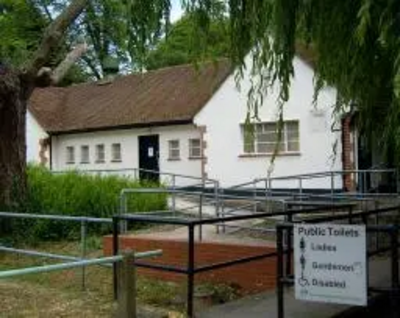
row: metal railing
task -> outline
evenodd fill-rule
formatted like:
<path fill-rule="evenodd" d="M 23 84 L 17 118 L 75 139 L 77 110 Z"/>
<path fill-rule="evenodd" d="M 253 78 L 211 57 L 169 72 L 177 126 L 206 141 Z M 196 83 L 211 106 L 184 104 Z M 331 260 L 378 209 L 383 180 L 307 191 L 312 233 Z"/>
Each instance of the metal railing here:
<path fill-rule="evenodd" d="M 71 172 L 76 172 L 81 174 L 85 174 L 101 176 L 109 176 L 114 175 L 124 177 L 132 178 L 135 180 L 141 180 L 141 174 L 145 174 L 156 175 L 160 177 L 162 183 L 167 187 L 174 189 L 191 187 L 196 188 L 219 188 L 219 182 L 213 179 L 189 175 L 177 173 L 160 171 L 144 169 L 140 168 L 122 168 L 118 169 L 90 169 L 52 170 L 52 174 L 61 174 Z"/>
<path fill-rule="evenodd" d="M 0 246 L 0 251 L 30 256 L 42 257 L 61 260 L 71 261 L 84 260 L 87 255 L 87 229 L 88 223 L 99 223 L 112 224 L 112 218 L 97 218 L 82 216 L 71 216 L 57 215 L 37 214 L 19 213 L 11 212 L 0 212 L 0 218 L 26 219 L 45 220 L 76 222 L 80 223 L 80 256 L 75 256 L 53 253 L 31 250 L 14 248 L 9 246 Z M 84 290 L 86 283 L 86 279 L 85 268 L 83 265 L 82 270 L 82 287 Z"/>
<path fill-rule="evenodd" d="M 66 263 L 46 265 L 42 266 L 29 267 L 25 268 L 9 270 L 4 270 L 0 271 L 0 279 L 15 277 L 24 275 L 44 273 L 82 267 L 82 268 L 88 266 L 95 265 L 110 264 L 122 261 L 125 255 L 116 255 L 114 256 L 106 257 L 75 261 Z M 157 250 L 153 251 L 138 253 L 135 254 L 135 259 L 148 258 L 162 255 L 162 250 Z"/>
<path fill-rule="evenodd" d="M 398 169 L 368 169 L 366 170 L 344 170 L 328 171 L 267 178 L 258 178 L 251 181 L 229 187 L 227 190 L 232 191 L 239 191 L 257 196 L 302 198 L 309 198 L 310 196 L 317 198 L 317 196 L 334 198 L 339 195 L 343 198 L 347 195 L 354 197 L 369 197 L 389 195 L 390 196 L 398 194 L 400 189 Z M 355 186 L 354 189 L 345 189 L 345 178 L 349 178 L 350 182 Z M 380 191 L 380 187 L 384 185 L 392 186 L 385 192 Z M 326 186 L 315 185 L 316 182 L 322 182 Z M 315 183 L 311 187 L 309 182 Z"/>
<path fill-rule="evenodd" d="M 369 244 L 367 239 L 367 257 L 369 261 L 375 255 L 389 252 L 391 268 L 391 286 L 380 288 L 369 285 L 369 281 L 367 278 L 369 293 L 389 293 L 392 300 L 392 305 L 393 317 L 399 317 L 399 311 L 398 302 L 400 294 L 399 263 L 399 255 L 398 248 L 400 247 L 399 238 L 400 229 L 398 225 L 388 224 L 379 224 L 379 216 L 386 214 L 394 215 L 400 210 L 400 206 L 395 206 L 355 213 L 350 213 L 343 215 L 335 215 L 319 217 L 303 220 L 300 222 L 313 224 L 320 223 L 329 223 L 346 221 L 350 224 L 354 224 L 359 219 L 366 227 L 367 233 L 375 233 L 375 244 Z M 291 217 L 290 222 L 278 224 L 277 229 L 277 300 L 278 318 L 285 318 L 284 293 L 285 286 L 293 286 L 295 278 L 293 272 L 293 250 L 292 245 L 293 229 L 295 222 Z M 379 233 L 383 233 L 389 236 L 388 244 L 382 244 Z M 374 219 L 375 224 L 369 224 L 370 217 Z"/>
<path fill-rule="evenodd" d="M 258 179 L 254 181 L 267 183 L 266 184 L 267 191 L 272 192 L 274 188 L 273 182 L 274 183 L 281 181 L 293 181 L 300 195 L 308 188 L 303 185 L 308 180 L 325 179 L 331 185 L 326 189 L 331 196 L 335 196 L 335 194 L 344 192 L 357 194 L 362 196 L 365 195 L 391 195 L 399 193 L 399 178 L 397 169 L 365 169 L 363 170 L 339 170 L 310 173 L 287 176 Z M 391 191 L 383 192 L 379 190 L 379 187 L 385 184 L 393 183 Z M 344 178 L 349 178 L 350 183 L 354 183 L 355 189 L 346 189 Z M 383 179 L 393 179 L 386 181 Z"/>
<path fill-rule="evenodd" d="M 9 270 L 0 271 L 0 279 L 3 279 L 17 277 L 24 275 L 46 273 L 82 267 L 83 268 L 94 265 L 114 265 L 114 271 L 119 277 L 118 282 L 120 284 L 113 289 L 117 291 L 114 295 L 116 300 L 118 300 L 118 304 L 116 316 L 120 318 L 133 318 L 137 317 L 136 302 L 136 287 L 135 268 L 134 266 L 135 260 L 140 259 L 156 257 L 162 255 L 162 250 L 154 250 L 145 252 L 135 253 L 129 252 L 123 255 L 116 255 L 109 257 L 105 257 L 86 260 L 81 260 L 65 263 L 40 266 Z"/>
<path fill-rule="evenodd" d="M 321 207 L 315 208 L 277 212 L 266 212 L 254 214 L 239 215 L 224 217 L 219 216 L 210 218 L 188 219 L 170 216 L 166 217 L 160 216 L 135 214 L 137 215 L 117 215 L 113 217 L 113 252 L 115 256 L 119 251 L 119 236 L 122 222 L 136 222 L 152 224 L 176 225 L 178 226 L 187 227 L 188 231 L 187 250 L 188 250 L 186 264 L 184 267 L 168 264 L 136 262 L 136 266 L 150 269 L 170 272 L 187 276 L 187 310 L 186 312 L 188 317 L 194 317 L 193 299 L 194 293 L 194 281 L 195 275 L 200 273 L 254 261 L 277 256 L 277 252 L 271 252 L 245 257 L 227 260 L 223 262 L 199 266 L 195 265 L 195 228 L 207 225 L 219 224 L 261 218 L 292 215 L 292 217 L 297 214 L 303 214 L 308 212 L 317 213 L 321 210 Z M 340 209 L 348 208 L 348 214 L 352 214 L 352 209 L 353 205 L 342 205 Z M 114 286 L 118 286 L 117 277 L 114 274 Z M 329 206 L 333 211 L 335 207 Z"/>

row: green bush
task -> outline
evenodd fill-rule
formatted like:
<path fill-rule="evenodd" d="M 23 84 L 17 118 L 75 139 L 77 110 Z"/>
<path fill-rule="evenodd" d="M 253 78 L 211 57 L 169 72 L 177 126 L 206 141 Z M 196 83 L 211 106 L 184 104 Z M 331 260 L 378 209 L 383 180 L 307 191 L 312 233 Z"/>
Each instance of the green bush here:
<path fill-rule="evenodd" d="M 154 184 L 143 184 L 126 177 L 87 175 L 73 171 L 61 174 L 54 174 L 45 168 L 36 166 L 29 166 L 27 174 L 28 184 L 27 198 L 23 210 L 28 213 L 97 217 L 110 217 L 119 212 L 119 198 L 121 190 L 125 188 L 154 187 Z M 73 238 L 79 236 L 80 226 L 77 222 L 41 220 L 18 220 L 13 227 L 13 236 L 18 234 L 41 240 Z M 166 208 L 166 194 L 133 194 L 128 197 L 128 212 L 141 212 L 155 210 L 162 210 Z M 91 233 L 101 234 L 110 229 L 109 225 L 96 224 L 90 223 L 88 229 Z"/>

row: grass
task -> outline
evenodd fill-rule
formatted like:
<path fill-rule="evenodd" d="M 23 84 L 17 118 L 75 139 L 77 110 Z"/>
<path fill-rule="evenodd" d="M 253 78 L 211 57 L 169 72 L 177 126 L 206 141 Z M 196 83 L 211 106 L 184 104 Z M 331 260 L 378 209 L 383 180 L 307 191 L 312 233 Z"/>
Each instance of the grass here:
<path fill-rule="evenodd" d="M 81 269 L 77 269 L 23 276 L 0 281 L 0 317 L 111 317 L 115 307 L 112 290 L 112 269 L 98 266 L 91 266 L 86 268 L 86 289 L 82 291 L 81 284 L 82 280 Z M 178 312 L 183 310 L 182 305 L 175 305 L 174 300 L 175 296 L 181 292 L 182 288 L 178 285 L 150 279 L 139 276 L 137 283 L 138 301 L 139 305 L 163 308 L 163 313 L 170 311 L 172 316 L 178 317 Z M 53 263 L 55 261 L 43 258 L 23 256 L 9 253 L 0 253 L 0 270 L 29 267 Z M 45 242 L 35 246 L 35 250 L 60 253 L 73 256 L 79 248 L 79 242 Z M 89 251 L 88 257 L 102 256 L 102 252 L 98 247 L 95 237 L 93 240 L 94 244 Z"/>

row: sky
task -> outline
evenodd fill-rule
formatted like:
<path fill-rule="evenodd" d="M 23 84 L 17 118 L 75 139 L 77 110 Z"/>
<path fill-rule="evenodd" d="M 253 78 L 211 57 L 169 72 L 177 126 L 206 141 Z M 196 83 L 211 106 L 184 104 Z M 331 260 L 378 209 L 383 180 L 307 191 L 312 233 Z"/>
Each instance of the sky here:
<path fill-rule="evenodd" d="M 182 15 L 183 11 L 181 5 L 181 0 L 172 0 L 171 3 L 171 22 L 174 22 L 178 20 Z"/>

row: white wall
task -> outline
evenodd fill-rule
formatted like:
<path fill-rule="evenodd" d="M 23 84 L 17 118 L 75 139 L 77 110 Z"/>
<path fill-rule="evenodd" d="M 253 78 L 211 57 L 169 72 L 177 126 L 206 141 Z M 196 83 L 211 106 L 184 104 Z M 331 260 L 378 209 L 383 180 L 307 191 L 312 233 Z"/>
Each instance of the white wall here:
<path fill-rule="evenodd" d="M 138 168 L 139 159 L 138 136 L 145 135 L 159 135 L 160 149 L 159 160 L 161 172 L 167 172 L 193 176 L 201 177 L 201 159 L 193 160 L 188 157 L 188 140 L 191 138 L 200 138 L 200 132 L 192 125 L 186 125 L 184 126 L 170 126 L 154 128 L 104 131 L 85 133 L 60 135 L 52 137 L 53 157 L 52 159 L 53 163 L 52 168 L 56 171 L 62 171 L 70 169 L 89 170 L 113 170 Z M 168 161 L 168 140 L 179 139 L 181 160 L 177 161 Z M 111 162 L 111 145 L 114 143 L 121 143 L 122 162 Z M 95 144 L 105 144 L 105 163 L 95 163 Z M 80 147 L 83 145 L 89 145 L 89 150 L 90 162 L 87 164 L 80 164 Z M 66 149 L 69 145 L 75 147 L 75 164 L 66 164 Z M 198 182 L 192 179 L 177 178 L 176 182 L 180 185 L 189 185 Z M 165 182 L 170 183 L 170 178 L 164 175 L 162 179 Z"/>
<path fill-rule="evenodd" d="M 253 179 L 266 177 L 270 162 L 271 156 L 262 156 L 244 157 L 241 128 L 240 124 L 245 122 L 247 106 L 247 94 L 250 83 L 247 76 L 241 83 L 241 93 L 236 88 L 234 77 L 230 76 L 204 108 L 196 115 L 195 124 L 207 126 L 205 137 L 207 145 L 205 152 L 207 159 L 206 170 L 208 177 L 220 180 L 224 187 L 249 181 Z M 321 117 L 312 115 L 314 109 L 312 105 L 313 93 L 313 72 L 309 66 L 299 59 L 294 59 L 295 75 L 290 91 L 290 99 L 285 106 L 284 120 L 299 120 L 300 140 L 300 153 L 296 155 L 283 155 L 276 158 L 272 176 L 283 176 L 331 170 L 342 170 L 341 159 L 341 153 L 340 132 L 331 133 L 331 117 L 332 107 L 335 102 L 335 90 L 327 89 L 321 92 L 317 108 L 321 113 Z M 265 98 L 259 114 L 261 121 L 275 121 L 277 110 L 276 101 L 276 90 Z M 330 187 L 331 182 L 329 178 L 324 178 L 303 182 L 303 188 L 309 188 Z M 280 181 L 271 185 L 278 188 L 293 186 L 297 187 L 297 183 Z M 337 153 L 335 162 L 332 161 L 333 147 L 337 140 Z M 342 183 L 340 178 L 336 178 L 335 187 L 341 187 Z"/>
<path fill-rule="evenodd" d="M 34 117 L 29 111 L 27 111 L 26 124 L 26 142 L 27 146 L 26 153 L 27 162 L 40 163 L 40 158 L 39 154 L 40 150 L 40 140 L 48 137 L 47 133 L 43 130 Z M 47 150 L 46 154 L 47 158 L 49 158 Z"/>

